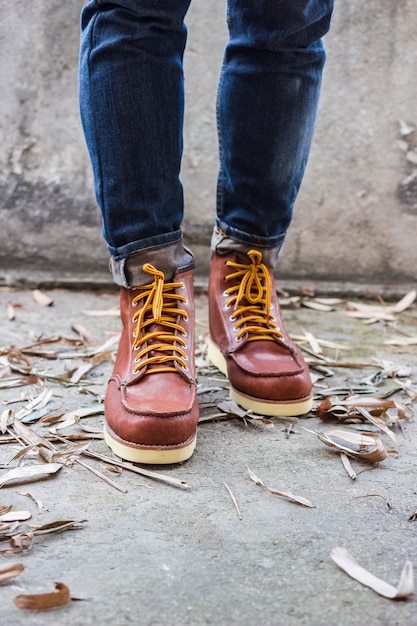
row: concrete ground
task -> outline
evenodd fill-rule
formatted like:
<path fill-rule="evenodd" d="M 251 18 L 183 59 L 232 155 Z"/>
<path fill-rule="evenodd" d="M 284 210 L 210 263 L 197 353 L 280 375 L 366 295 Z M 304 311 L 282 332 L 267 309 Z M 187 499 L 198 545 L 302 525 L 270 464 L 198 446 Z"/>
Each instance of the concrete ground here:
<path fill-rule="evenodd" d="M 368 571 L 396 586 L 406 559 L 417 565 L 417 522 L 409 521 L 417 509 L 417 423 L 403 419 L 392 426 L 397 442 L 380 432 L 385 447 L 393 451 L 378 465 L 352 460 L 357 480 L 349 478 L 336 451 L 327 447 L 310 431 L 334 429 L 336 421 L 320 419 L 315 411 L 293 424 L 282 420 L 220 419 L 201 421 L 197 449 L 192 459 L 180 466 L 151 468 L 167 477 L 187 482 L 188 490 L 128 471 L 112 472 L 109 465 L 83 455 L 79 459 L 113 481 L 120 491 L 76 462 L 44 480 L 5 484 L 0 490 L 0 505 L 31 511 L 32 518 L 13 532 L 59 520 L 86 520 L 74 531 L 34 536 L 32 548 L 25 553 L 5 554 L 0 560 L 0 567 L 16 561 L 26 566 L 20 577 L 0 584 L 0 626 L 97 626 L 267 625 L 417 625 L 417 597 L 401 601 L 386 600 L 346 575 L 329 557 L 333 547 L 345 546 Z M 10 410 L 17 414 L 26 407 L 29 426 L 45 437 L 53 425 L 35 420 L 87 409 L 100 409 L 115 343 L 92 362 L 91 353 L 107 342 L 116 341 L 120 323 L 117 314 L 117 292 L 53 290 L 46 294 L 54 301 L 49 307 L 38 303 L 30 291 L 0 290 L 0 394 L 3 401 L 1 427 Z M 414 304 L 402 312 L 391 312 L 393 319 L 367 324 L 346 314 L 346 302 L 327 303 L 323 312 L 305 306 L 323 306 L 305 293 L 303 298 L 284 299 L 287 328 L 301 338 L 315 378 L 316 404 L 332 388 L 340 400 L 352 390 L 374 397 L 395 387 L 395 400 L 410 402 L 417 385 L 417 345 L 392 345 L 390 340 L 406 342 L 417 335 L 417 310 Z M 224 378 L 206 362 L 207 296 L 200 294 L 197 316 L 199 384 L 202 417 L 223 413 L 218 406 L 229 395 Z M 18 595 L 53 591 L 56 580 L 68 586 L 73 600 L 63 608 L 38 613 L 17 608 L 12 600 Z M 249 478 L 248 467 L 270 487 L 310 499 L 315 508 L 307 508 L 267 492 Z M 21 447 L 15 441 L 0 445 L 0 462 L 6 464 Z M 101 413 L 80 420 L 85 429 L 101 432 Z M 46 406 L 29 407 L 27 403 L 46 389 L 53 392 Z M 102 439 L 93 439 L 89 450 L 110 455 Z M 314 339 L 338 343 L 339 347 L 320 344 L 328 363 L 320 360 Z M 63 436 L 82 432 L 77 424 L 59 431 Z M 0 480 L 17 463 L 16 459 L 0 470 Z M 39 461 L 28 453 L 21 463 L 26 466 Z M 365 302 L 380 306 L 377 293 Z M 9 541 L 2 540 L 0 550 L 10 548 Z M 18 349 L 38 342 L 36 346 L 23 351 Z M 407 394 L 397 381 L 412 389 Z M 389 410 L 394 422 L 397 410 Z M 77 367 L 86 362 L 84 373 Z M 240 518 L 231 495 L 240 509 Z M 79 343 L 80 334 L 88 339 Z"/>

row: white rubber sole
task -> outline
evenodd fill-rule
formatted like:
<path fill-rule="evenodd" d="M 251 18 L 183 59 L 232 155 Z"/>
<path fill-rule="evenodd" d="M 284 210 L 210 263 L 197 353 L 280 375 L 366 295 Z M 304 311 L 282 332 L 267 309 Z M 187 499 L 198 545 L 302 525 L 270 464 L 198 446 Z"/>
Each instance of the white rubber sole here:
<path fill-rule="evenodd" d="M 244 394 L 236 390 L 231 384 L 230 391 L 230 395 L 231 399 L 244 409 L 252 411 L 257 414 L 273 417 L 294 417 L 304 415 L 310 411 L 312 407 L 313 401 L 312 397 L 304 398 L 296 401 L 278 402 L 258 399 Z M 227 365 L 226 360 L 219 348 L 209 338 L 208 345 L 208 356 L 211 362 L 228 378 Z"/>
<path fill-rule="evenodd" d="M 104 438 L 106 443 L 116 455 L 127 461 L 142 464 L 163 465 L 180 463 L 189 459 L 193 454 L 196 444 L 196 435 L 190 443 L 182 447 L 175 448 L 149 447 L 135 446 L 134 444 L 124 443 L 120 440 L 112 436 L 104 426 Z"/>

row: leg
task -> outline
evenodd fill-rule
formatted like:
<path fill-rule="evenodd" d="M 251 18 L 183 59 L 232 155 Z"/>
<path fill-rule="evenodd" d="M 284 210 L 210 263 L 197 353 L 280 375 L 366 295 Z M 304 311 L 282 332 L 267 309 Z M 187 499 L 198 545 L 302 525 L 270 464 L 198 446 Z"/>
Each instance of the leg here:
<path fill-rule="evenodd" d="M 146 249 L 176 247 L 181 240 L 180 224 L 183 216 L 183 194 L 179 176 L 182 148 L 183 110 L 184 106 L 182 58 L 186 41 L 186 30 L 183 22 L 190 0 L 167 0 L 160 2 L 149 0 L 121 0 L 114 2 L 91 0 L 82 11 L 79 86 L 81 118 L 93 167 L 97 201 L 102 213 L 103 234 L 112 258 L 116 281 L 120 282 L 120 266 L 117 262 L 129 258 Z"/>
<path fill-rule="evenodd" d="M 308 412 L 311 406 L 311 382 L 307 366 L 283 326 L 272 271 L 292 216 L 293 205 L 303 177 L 314 130 L 322 72 L 325 57 L 321 39 L 329 27 L 332 5 L 330 0 L 289 0 L 285 2 L 237 0 L 228 0 L 228 15 L 230 38 L 225 54 L 218 95 L 218 122 L 220 157 L 218 185 L 217 222 L 213 240 L 213 252 L 209 293 L 211 339 L 209 349 L 211 359 L 230 379 L 232 397 L 245 408 L 268 415 L 298 415 Z"/>
<path fill-rule="evenodd" d="M 312 140 L 316 117 L 325 55 L 321 38 L 328 30 L 333 4 L 331 0 L 266 0 L 262 2 L 243 0 L 228 0 L 228 18 L 230 37 L 225 53 L 218 94 L 218 123 L 220 158 L 220 170 L 218 180 L 217 224 L 225 234 L 250 244 L 270 248 L 281 244 L 291 220 L 293 205 L 302 180 Z"/>
<path fill-rule="evenodd" d="M 175 463 L 189 458 L 194 450 L 198 417 L 194 360 L 193 258 L 182 246 L 180 226 L 183 212 L 183 197 L 179 174 L 182 148 L 183 92 L 182 60 L 186 37 L 183 21 L 190 0 L 122 0 L 118 1 L 92 0 L 83 9 L 80 63 L 80 105 L 83 125 L 93 167 L 97 200 L 103 216 L 103 233 L 112 257 L 113 274 L 121 289 L 120 305 L 123 328 L 115 365 L 105 398 L 105 440 L 117 455 L 132 461 L 146 463 Z"/>

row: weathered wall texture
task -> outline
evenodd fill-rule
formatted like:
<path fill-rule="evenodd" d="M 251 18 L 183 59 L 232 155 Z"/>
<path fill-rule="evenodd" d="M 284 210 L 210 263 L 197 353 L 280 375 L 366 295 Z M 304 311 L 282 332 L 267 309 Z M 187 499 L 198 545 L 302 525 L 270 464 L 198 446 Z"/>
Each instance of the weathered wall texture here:
<path fill-rule="evenodd" d="M 417 124 L 417 27 L 417 0 L 371 0 L 364 5 L 360 0 L 338 0 L 332 30 L 326 40 L 328 55 L 317 134 L 305 179 L 297 204 L 294 222 L 281 256 L 280 273 L 285 279 L 355 281 L 366 283 L 411 283 L 417 278 L 417 132 L 410 132 Z M 79 13 L 84 1 L 40 0 L 0 0 L 0 147 L 0 284 L 42 280 L 90 282 L 111 280 L 107 270 L 107 251 L 101 239 L 99 214 L 95 204 L 90 166 L 79 120 L 77 90 L 78 36 Z M 213 222 L 217 159 L 214 109 L 217 80 L 226 34 L 224 19 L 224 0 L 194 0 L 188 16 L 189 37 L 185 63 L 187 105 L 183 173 L 186 201 L 184 228 L 186 240 L 196 254 L 199 273 L 204 274 L 208 267 L 208 247 Z"/>

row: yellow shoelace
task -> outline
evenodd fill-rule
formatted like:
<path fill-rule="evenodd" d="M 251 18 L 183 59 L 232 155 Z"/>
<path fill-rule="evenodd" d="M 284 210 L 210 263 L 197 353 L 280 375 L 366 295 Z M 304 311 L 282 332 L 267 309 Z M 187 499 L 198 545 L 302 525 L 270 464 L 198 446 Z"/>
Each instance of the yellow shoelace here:
<path fill-rule="evenodd" d="M 268 269 L 262 262 L 262 254 L 255 250 L 249 250 L 248 255 L 252 264 L 247 264 L 230 261 L 225 263 L 235 270 L 225 277 L 226 281 L 237 280 L 236 284 L 224 292 L 230 297 L 226 304 L 227 308 L 233 306 L 235 312 L 230 316 L 231 321 L 236 321 L 235 327 L 238 341 L 246 335 L 247 341 L 283 339 L 283 335 L 270 311 L 271 305 L 271 282 Z"/>
<path fill-rule="evenodd" d="M 139 350 L 135 360 L 137 364 L 134 369 L 134 375 L 145 365 L 147 374 L 172 371 L 176 372 L 175 363 L 179 364 L 183 369 L 187 370 L 186 360 L 188 356 L 182 348 L 186 347 L 186 343 L 180 335 L 186 336 L 186 331 L 177 321 L 179 315 L 186 321 L 189 315 L 178 307 L 178 302 L 187 303 L 186 297 L 180 294 L 175 293 L 175 289 L 183 287 L 183 282 L 165 282 L 164 273 L 158 270 L 152 265 L 148 263 L 143 266 L 143 270 L 154 277 L 153 282 L 142 287 L 140 293 L 133 300 L 133 305 L 141 305 L 140 310 L 134 314 L 133 320 L 136 324 L 134 334 L 135 340 L 131 350 Z M 149 330 L 155 325 L 160 326 L 155 330 Z"/>

